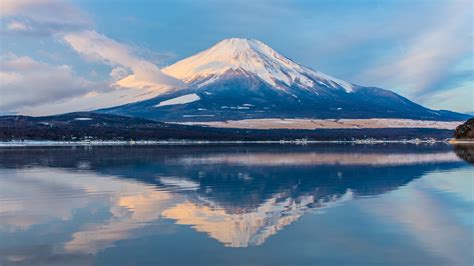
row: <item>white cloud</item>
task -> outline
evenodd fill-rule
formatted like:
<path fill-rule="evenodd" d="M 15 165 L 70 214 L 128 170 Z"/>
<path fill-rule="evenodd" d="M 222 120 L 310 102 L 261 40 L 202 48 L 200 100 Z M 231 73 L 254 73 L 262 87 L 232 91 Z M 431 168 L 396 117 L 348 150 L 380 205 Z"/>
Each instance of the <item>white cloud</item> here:
<path fill-rule="evenodd" d="M 0 67 L 1 89 L 0 112 L 18 112 L 24 114 L 42 115 L 84 110 L 89 110 L 112 106 L 151 98 L 169 90 L 185 86 L 182 82 L 161 72 L 159 68 L 153 63 L 136 56 L 133 49 L 90 29 L 92 25 L 91 21 L 86 13 L 68 2 L 52 0 L 6 0 L 1 2 L 0 22 L 5 23 L 6 27 L 1 27 L 1 32 L 5 34 L 19 34 L 35 36 L 48 36 L 59 39 L 71 47 L 78 53 L 89 59 L 101 62 L 114 68 L 110 71 L 110 77 L 103 82 L 92 82 L 76 75 L 70 66 L 65 65 L 55 66 L 39 62 L 29 57 L 20 57 L 13 55 L 3 58 Z"/>
<path fill-rule="evenodd" d="M 113 81 L 117 81 L 122 79 L 129 75 L 129 71 L 128 71 L 124 68 L 120 66 L 113 68 L 110 73 L 110 76 Z"/>
<path fill-rule="evenodd" d="M 467 81 L 458 86 L 452 88 L 436 91 L 431 94 L 429 98 L 424 101 L 426 105 L 432 108 L 450 110 L 456 110 L 460 112 L 471 113 L 474 111 L 474 81 Z"/>
<path fill-rule="evenodd" d="M 0 113 L 14 112 L 29 115 L 49 115 L 74 111 L 92 110 L 106 107 L 110 107 L 143 100 L 158 96 L 163 91 L 155 89 L 157 84 L 150 87 L 142 88 L 126 88 L 114 85 L 114 81 L 129 74 L 125 68 L 118 66 L 111 71 L 111 80 L 104 82 L 94 82 L 79 76 L 67 65 L 52 65 L 37 61 L 27 56 L 18 56 L 10 54 L 0 58 Z"/>
<path fill-rule="evenodd" d="M 149 91 L 154 91 L 165 92 L 174 88 L 180 88 L 185 86 L 183 82 L 165 74 L 154 64 L 136 56 L 132 53 L 130 48 L 105 36 L 94 31 L 86 30 L 88 31 L 74 32 L 64 35 L 64 39 L 74 50 L 90 59 L 101 61 L 112 66 L 120 66 L 131 70 L 133 74 L 115 83 L 121 87 L 130 88 L 143 89 Z"/>
<path fill-rule="evenodd" d="M 60 32 L 64 32 L 82 29 L 88 27 L 92 24 L 91 20 L 87 14 L 80 9 L 69 3 L 64 1 L 52 0 L 1 0 L 0 5 L 1 9 L 0 16 L 3 22 L 6 22 L 7 27 L 1 29 L 3 34 L 10 34 L 14 33 L 19 34 L 36 35 L 34 36 L 42 35 L 46 36 Z"/>
<path fill-rule="evenodd" d="M 415 23 L 414 27 L 418 28 L 415 35 L 405 48 L 402 48 L 404 52 L 382 58 L 374 63 L 372 67 L 368 69 L 360 75 L 366 81 L 371 80 L 375 84 L 384 84 L 390 88 L 395 88 L 403 94 L 413 99 L 426 100 L 425 94 L 441 88 L 434 87 L 444 79 L 449 78 L 451 69 L 468 53 L 473 50 L 472 42 L 473 42 L 472 34 L 473 10 L 471 1 L 454 1 L 445 5 L 440 5 L 441 7 L 436 17 L 436 22 L 421 26 Z"/>
<path fill-rule="evenodd" d="M 0 113 L 14 112 L 29 115 L 49 115 L 74 111 L 92 110 L 106 107 L 110 107 L 148 99 L 159 95 L 162 91 L 131 88 L 124 88 L 112 85 L 108 82 L 94 82 L 76 75 L 70 66 L 66 65 L 56 66 L 37 61 L 29 57 L 10 54 L 0 58 Z M 112 70 L 112 74 L 117 76 L 126 75 L 125 69 L 118 67 Z"/>
<path fill-rule="evenodd" d="M 7 28 L 8 30 L 17 31 L 25 31 L 30 29 L 29 26 L 21 22 L 17 21 L 10 21 L 12 22 L 8 23 Z"/>
<path fill-rule="evenodd" d="M 99 91 L 91 90 L 85 94 L 75 97 L 70 97 L 63 100 L 50 103 L 33 106 L 24 106 L 20 108 L 16 108 L 14 111 L 18 113 L 29 115 L 50 115 L 68 112 L 79 111 L 87 111 L 116 106 L 132 102 L 143 101 L 157 96 L 162 92 L 147 91 L 131 88 L 116 88 L 109 90 Z"/>
<path fill-rule="evenodd" d="M 0 93 L 2 96 L 0 102 L 0 110 L 5 111 L 14 111 L 24 107 L 32 107 L 61 101 L 68 98 L 75 97 L 86 94 L 92 90 L 108 90 L 107 86 L 89 81 L 76 75 L 70 66 L 66 65 L 53 66 L 48 64 L 36 61 L 29 57 L 23 56 L 21 57 L 11 54 L 0 59 Z"/>

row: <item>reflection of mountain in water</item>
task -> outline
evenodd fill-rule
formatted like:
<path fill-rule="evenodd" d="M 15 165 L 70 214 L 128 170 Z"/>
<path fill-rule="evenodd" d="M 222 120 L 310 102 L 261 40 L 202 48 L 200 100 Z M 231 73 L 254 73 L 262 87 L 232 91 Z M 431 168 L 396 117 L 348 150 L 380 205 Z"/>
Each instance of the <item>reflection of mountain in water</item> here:
<path fill-rule="evenodd" d="M 198 201 L 189 200 L 172 208 L 168 209 L 163 212 L 164 217 L 176 220 L 178 224 L 190 225 L 198 231 L 207 233 L 212 237 L 230 247 L 246 247 L 250 245 L 260 245 L 270 236 L 274 234 L 299 218 L 306 213 L 324 209 L 353 198 L 353 193 L 349 190 L 342 195 L 332 195 L 331 197 L 319 198 L 313 195 L 300 196 L 295 199 L 284 193 L 273 195 L 257 206 L 253 208 L 234 208 L 236 209 L 223 208 L 211 201 Z"/>
<path fill-rule="evenodd" d="M 146 204 L 146 212 L 141 211 L 137 199 L 130 196 L 119 201 L 122 206 L 132 206 L 127 209 L 137 214 L 144 213 L 148 220 L 162 217 L 175 220 L 177 224 L 190 225 L 198 231 L 204 232 L 227 246 L 238 247 L 261 244 L 269 237 L 308 212 L 316 212 L 358 197 L 382 194 L 404 185 L 430 171 L 438 169 L 450 169 L 463 165 L 448 146 L 420 146 L 400 145 L 386 146 L 382 145 L 349 147 L 345 145 L 296 147 L 292 146 L 237 146 L 131 147 L 56 148 L 0 150 L 0 168 L 46 166 L 65 169 L 72 172 L 94 172 L 99 175 L 120 177 L 125 179 L 137 180 L 148 185 L 154 185 L 158 192 L 165 192 L 166 196 L 146 196 L 155 199 L 152 204 Z M 91 246 L 86 237 L 81 237 L 81 246 Z M 100 238 L 100 230 L 92 234 Z M 122 215 L 119 219 L 128 219 Z M 147 195 L 153 195 L 151 190 Z"/>

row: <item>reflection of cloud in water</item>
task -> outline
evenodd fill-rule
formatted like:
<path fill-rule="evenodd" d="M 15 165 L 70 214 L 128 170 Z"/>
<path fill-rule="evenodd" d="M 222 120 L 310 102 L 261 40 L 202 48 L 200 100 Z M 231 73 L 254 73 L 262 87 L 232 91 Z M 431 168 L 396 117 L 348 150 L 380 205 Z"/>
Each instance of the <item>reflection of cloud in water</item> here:
<path fill-rule="evenodd" d="M 24 230 L 33 225 L 47 222 L 52 219 L 67 220 L 72 218 L 72 210 L 82 208 L 98 200 L 104 200 L 103 195 L 87 192 L 92 192 L 88 186 L 86 181 L 91 181 L 95 179 L 87 176 L 83 177 L 84 185 L 78 185 L 77 179 L 82 176 L 57 169 L 45 169 L 36 168 L 34 169 L 18 171 L 8 170 L 2 170 L 2 174 L 3 178 L 0 178 L 0 193 L 2 201 L 0 205 L 0 214 L 2 222 L 0 228 L 14 230 Z"/>
<path fill-rule="evenodd" d="M 79 252 L 94 253 L 102 249 L 112 246 L 115 241 L 123 239 L 133 238 L 133 230 L 146 226 L 148 223 L 159 219 L 161 210 L 170 198 L 168 193 L 141 188 L 141 191 L 135 191 L 135 195 L 113 197 L 110 207 L 110 211 L 113 217 L 100 224 L 95 224 L 87 226 L 81 230 L 73 234 L 73 239 L 64 245 L 65 250 L 72 252 Z M 130 191 L 125 192 L 130 194 Z"/>
<path fill-rule="evenodd" d="M 436 173 L 431 173 L 421 180 L 417 180 L 412 183 L 402 192 L 398 191 L 375 202 L 366 201 L 362 206 L 364 210 L 387 223 L 399 223 L 418 241 L 434 254 L 439 256 L 447 263 L 441 263 L 448 265 L 471 265 L 474 258 L 472 251 L 474 243 L 472 236 L 472 208 L 465 204 L 449 204 L 450 202 L 459 200 L 470 203 L 474 201 L 472 190 L 473 186 L 472 171 L 463 171 Z M 467 208 L 458 213 L 452 206 L 462 206 L 457 208 Z M 466 217 L 462 217 L 461 213 L 471 213 Z M 405 193 L 404 198 L 396 195 L 400 193 Z M 446 213 L 454 213 L 447 216 Z"/>
<path fill-rule="evenodd" d="M 104 248 L 112 246 L 115 241 L 131 237 L 132 230 L 146 226 L 146 222 L 152 222 L 159 218 L 161 211 L 172 198 L 168 192 L 155 190 L 153 186 L 149 186 L 137 181 L 120 179 L 108 176 L 97 176 L 89 172 L 74 172 L 48 168 L 36 168 L 23 171 L 17 176 L 12 173 L 3 172 L 11 178 L 0 178 L 0 186 L 6 190 L 2 192 L 2 203 L 0 207 L 1 230 L 26 230 L 33 225 L 51 222 L 58 219 L 63 221 L 74 219 L 74 212 L 79 209 L 106 206 L 110 214 L 107 218 L 96 223 L 86 223 L 76 232 L 72 232 L 72 239 L 63 245 L 66 251 L 77 252 L 93 253 Z M 10 201 L 4 200 L 11 194 Z"/>

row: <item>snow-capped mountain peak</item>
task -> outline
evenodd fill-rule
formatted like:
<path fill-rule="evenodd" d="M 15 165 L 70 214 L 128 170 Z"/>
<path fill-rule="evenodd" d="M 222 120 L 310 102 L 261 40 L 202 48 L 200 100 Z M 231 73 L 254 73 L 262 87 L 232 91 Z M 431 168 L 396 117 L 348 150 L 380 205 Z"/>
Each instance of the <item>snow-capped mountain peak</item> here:
<path fill-rule="evenodd" d="M 313 70 L 298 64 L 280 54 L 267 45 L 257 40 L 251 39 L 230 38 L 221 41 L 210 48 L 163 69 L 166 74 L 173 76 L 184 81 L 189 84 L 197 85 L 199 87 L 211 83 L 229 71 L 238 71 L 256 76 L 265 82 L 278 89 L 285 89 L 285 87 L 296 84 L 304 88 L 311 88 L 315 86 L 315 82 L 319 84 L 327 87 L 343 89 L 347 92 L 351 92 L 353 88 L 352 84 Z"/>
<path fill-rule="evenodd" d="M 232 124 L 231 119 L 246 122 L 253 119 L 275 119 L 277 128 L 289 122 L 279 119 L 339 119 L 394 118 L 430 120 L 453 120 L 464 116 L 460 114 L 431 110 L 412 102 L 396 93 L 379 88 L 354 85 L 301 65 L 280 54 L 265 44 L 257 40 L 232 38 L 224 40 L 201 52 L 163 69 L 165 73 L 185 82 L 188 86 L 161 94 L 148 100 L 102 110 L 102 112 L 143 117 L 164 121 L 182 122 L 225 121 L 226 125 Z M 316 121 L 311 120 L 312 124 L 322 125 Z M 265 120 L 264 125 L 270 125 Z"/>

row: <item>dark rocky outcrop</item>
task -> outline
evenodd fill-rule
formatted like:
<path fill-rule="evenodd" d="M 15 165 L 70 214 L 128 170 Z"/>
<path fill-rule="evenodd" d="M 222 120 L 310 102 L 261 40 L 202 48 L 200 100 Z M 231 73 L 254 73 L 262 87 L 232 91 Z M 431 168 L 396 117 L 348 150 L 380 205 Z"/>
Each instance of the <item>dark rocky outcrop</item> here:
<path fill-rule="evenodd" d="M 457 139 L 469 139 L 474 140 L 474 118 L 471 118 L 463 124 L 459 125 L 456 129 L 454 136 Z"/>

